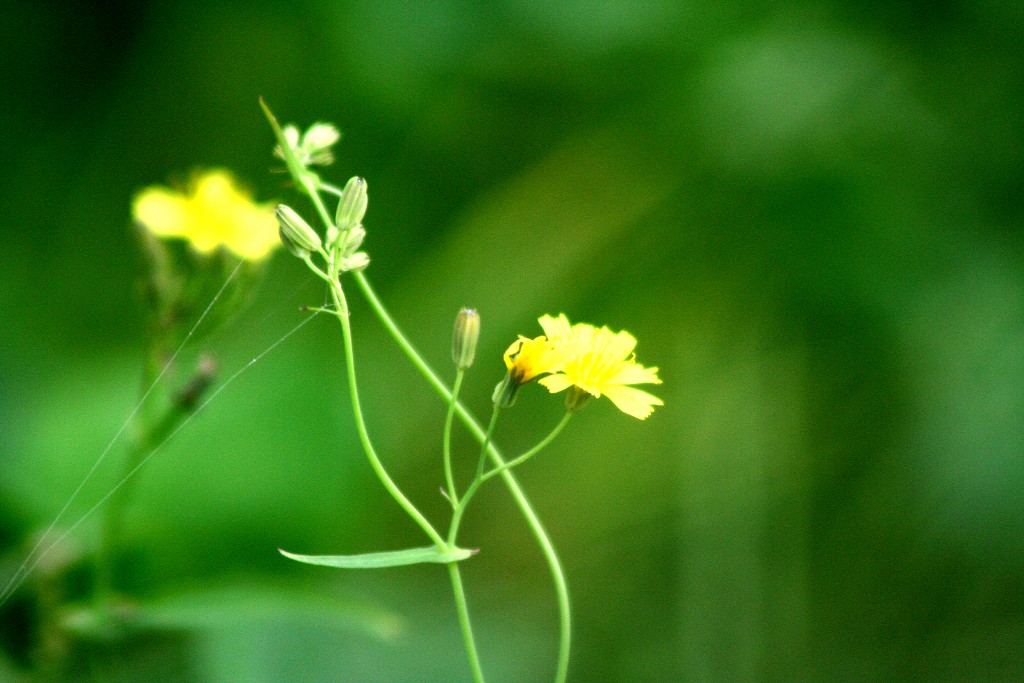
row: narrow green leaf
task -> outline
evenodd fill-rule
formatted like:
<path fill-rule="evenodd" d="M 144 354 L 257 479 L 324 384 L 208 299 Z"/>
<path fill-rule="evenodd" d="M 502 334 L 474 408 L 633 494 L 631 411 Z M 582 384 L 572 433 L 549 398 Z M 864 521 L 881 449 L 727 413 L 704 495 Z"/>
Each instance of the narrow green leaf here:
<path fill-rule="evenodd" d="M 279 549 L 280 554 L 293 560 L 309 564 L 353 569 L 393 567 L 424 563 L 437 563 L 444 564 L 464 560 L 470 557 L 475 552 L 467 549 L 458 548 L 444 550 L 437 546 L 420 548 L 354 555 L 305 555 L 295 554 Z"/>
<path fill-rule="evenodd" d="M 338 595 L 318 584 L 284 583 L 260 577 L 236 576 L 225 581 L 180 587 L 171 593 L 149 597 L 139 602 L 119 602 L 100 611 L 94 604 L 70 605 L 63 613 L 60 626 L 81 637 L 94 640 L 107 639 L 137 632 L 170 631 L 200 632 L 289 623 L 299 620 L 307 623 L 362 632 L 385 641 L 402 634 L 405 624 L 400 616 L 357 596 Z M 11 680 L 4 677 L 0 666 L 0 681 Z"/>
<path fill-rule="evenodd" d="M 277 120 L 261 96 L 259 103 L 272 129 L 284 156 L 284 160 L 291 176 L 297 184 L 302 185 L 303 179 L 308 173 L 293 153 L 284 135 L 281 127 Z"/>

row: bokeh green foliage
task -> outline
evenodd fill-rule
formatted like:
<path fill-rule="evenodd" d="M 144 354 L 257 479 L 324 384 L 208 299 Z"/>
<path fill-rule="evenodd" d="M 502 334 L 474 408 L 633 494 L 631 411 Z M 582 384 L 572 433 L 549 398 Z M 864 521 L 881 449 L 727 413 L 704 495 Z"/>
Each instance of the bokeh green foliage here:
<path fill-rule="evenodd" d="M 1024 457 L 1024 125 L 1024 16 L 1019 3 L 745 3 L 607 2 L 409 3 L 232 3 L 12 4 L 1 32 L 3 245 L 0 255 L 0 452 L 0 525 L 8 554 L 55 513 L 132 408 L 141 369 L 140 258 L 128 220 L 132 192 L 196 166 L 228 166 L 266 198 L 295 201 L 268 157 L 272 141 L 255 101 L 263 95 L 284 121 L 331 120 L 344 130 L 335 180 L 358 174 L 369 180 L 369 275 L 416 343 L 439 368 L 447 368 L 451 319 L 463 304 L 481 310 L 484 337 L 463 395 L 483 415 L 505 345 L 546 312 L 629 330 L 639 338 L 639 361 L 661 367 L 663 408 L 640 424 L 597 402 L 521 476 L 565 561 L 576 614 L 575 681 L 774 680 L 1014 680 L 1024 676 Z M 292 565 L 275 554 L 277 545 L 301 552 L 360 552 L 415 545 L 416 533 L 379 491 L 357 447 L 344 398 L 336 326 L 313 323 L 247 372 L 145 469 L 130 516 L 132 587 L 154 599 L 187 585 L 243 586 L 256 579 L 306 586 L 399 615 L 405 627 L 385 644 L 372 634 L 306 619 L 245 619 L 195 635 L 182 648 L 187 680 L 446 680 L 464 671 L 444 577 L 421 567 L 366 576 Z M 464 538 L 484 551 L 464 566 L 485 662 L 495 681 L 545 680 L 554 655 L 555 615 L 543 562 L 505 494 L 494 486 L 466 521 Z M 356 301 L 357 360 L 379 449 L 413 498 L 440 519 L 440 425 L 444 410 Z M 291 259 L 278 258 L 245 316 L 206 340 L 229 374 L 299 322 L 298 305 L 321 303 L 323 293 Z M 526 391 L 498 434 L 509 453 L 528 446 L 558 419 L 560 399 Z M 88 551 L 89 525 L 73 538 Z M 96 500 L 114 474 L 89 489 Z"/>

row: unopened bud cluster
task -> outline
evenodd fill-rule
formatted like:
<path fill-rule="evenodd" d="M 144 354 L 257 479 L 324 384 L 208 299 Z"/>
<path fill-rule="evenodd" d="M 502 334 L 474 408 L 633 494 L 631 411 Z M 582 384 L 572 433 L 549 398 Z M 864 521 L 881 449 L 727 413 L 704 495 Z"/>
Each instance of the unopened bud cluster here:
<path fill-rule="evenodd" d="M 329 232 L 328 239 L 328 248 L 333 252 L 339 271 L 362 271 L 369 263 L 369 256 L 364 252 L 358 251 L 362 244 L 366 234 L 362 221 L 367 209 L 368 202 L 366 181 L 359 177 L 353 177 L 347 183 L 341 194 L 335 217 L 335 224 Z"/>
<path fill-rule="evenodd" d="M 367 184 L 362 178 L 355 177 L 349 180 L 341 194 L 334 225 L 330 226 L 325 240 L 296 212 L 287 205 L 278 205 L 276 212 L 281 240 L 296 257 L 307 259 L 313 253 L 318 253 L 331 260 L 338 272 L 357 272 L 366 268 L 370 261 L 367 254 L 359 250 L 366 236 L 366 231 L 361 222 L 367 209 Z"/>
<path fill-rule="evenodd" d="M 290 149 L 295 157 L 304 168 L 313 165 L 327 166 L 334 162 L 332 147 L 341 138 L 340 133 L 333 125 L 325 123 L 314 123 L 301 136 L 299 130 L 296 126 L 289 124 L 283 128 L 282 133 Z M 279 144 L 274 151 L 275 156 L 284 159 L 284 153 Z"/>

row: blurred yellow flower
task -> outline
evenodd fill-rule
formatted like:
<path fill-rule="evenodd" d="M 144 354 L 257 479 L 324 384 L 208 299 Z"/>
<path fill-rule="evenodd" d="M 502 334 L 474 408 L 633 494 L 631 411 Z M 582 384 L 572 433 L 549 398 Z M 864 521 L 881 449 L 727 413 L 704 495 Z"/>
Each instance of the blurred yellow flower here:
<path fill-rule="evenodd" d="M 660 384 L 657 367 L 647 368 L 635 362 L 634 349 L 638 341 L 627 332 L 613 332 L 606 327 L 599 328 L 583 323 L 571 325 L 563 313 L 556 318 L 545 315 L 539 321 L 548 339 L 553 343 L 556 350 L 561 350 L 566 360 L 563 366 L 538 382 L 554 393 L 575 387 L 595 397 L 606 396 L 623 412 L 639 419 L 645 419 L 653 412 L 654 406 L 663 405 L 663 400 L 629 385 L 652 383 Z"/>
<path fill-rule="evenodd" d="M 154 235 L 163 238 L 182 238 L 187 240 L 197 252 L 208 254 L 222 246 L 242 259 L 256 261 L 264 258 L 281 244 L 278 233 L 278 225 L 272 206 L 254 203 L 249 193 L 239 187 L 230 173 L 224 170 L 215 169 L 194 175 L 185 193 L 159 186 L 150 187 L 139 192 L 133 200 L 132 211 L 134 219 Z"/>

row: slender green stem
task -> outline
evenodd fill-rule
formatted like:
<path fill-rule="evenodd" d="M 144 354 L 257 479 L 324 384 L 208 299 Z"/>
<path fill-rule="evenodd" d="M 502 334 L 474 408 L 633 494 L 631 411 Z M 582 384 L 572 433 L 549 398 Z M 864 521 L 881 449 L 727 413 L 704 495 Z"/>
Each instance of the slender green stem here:
<path fill-rule="evenodd" d="M 531 449 L 504 464 L 489 471 L 481 477 L 482 481 L 486 481 L 493 477 L 521 464 L 535 455 L 552 442 L 564 428 L 574 413 L 567 411 L 553 430 L 544 439 Z"/>
<path fill-rule="evenodd" d="M 522 489 L 511 471 L 503 470 L 501 476 L 528 524 L 544 555 L 550 570 L 555 588 L 560 620 L 560 633 L 558 662 L 555 683 L 564 683 L 567 675 L 571 644 L 571 615 L 568 588 L 558 555 L 549 537 Z M 444 383 L 423 359 L 404 335 L 381 302 L 363 273 L 355 273 L 354 278 L 377 316 L 412 363 L 444 400 L 451 401 L 452 393 Z M 464 424 L 479 442 L 483 443 L 486 439 L 485 432 L 478 422 L 460 402 L 455 402 L 456 412 Z M 489 457 L 498 468 L 506 464 L 499 450 L 493 443 L 488 446 Z"/>
<path fill-rule="evenodd" d="M 461 522 L 462 517 L 470 501 L 483 482 L 482 471 L 482 465 L 485 461 L 487 452 L 500 414 L 500 409 L 495 406 L 482 443 L 480 458 L 481 465 L 478 465 L 477 473 L 454 512 L 449 529 L 448 539 L 450 544 L 455 542 Z"/>
<path fill-rule="evenodd" d="M 150 449 L 171 433 L 189 414 L 178 405 L 169 405 L 159 419 L 153 419 L 152 412 L 147 406 L 137 412 L 133 420 L 133 436 L 123 464 L 123 483 L 103 512 L 96 558 L 93 598 L 95 604 L 101 613 L 109 614 L 109 608 L 115 592 L 115 558 L 121 539 L 125 511 L 134 488 L 135 479 L 129 479 L 127 475 L 134 471 Z M 149 387 L 158 372 L 158 365 L 155 359 L 155 352 L 150 352 L 143 378 L 143 387 Z"/>
<path fill-rule="evenodd" d="M 449 565 L 460 625 L 475 682 L 482 683 L 483 677 L 472 631 L 468 609 L 462 585 L 460 571 L 456 562 Z M 461 501 L 456 505 L 449 529 L 448 539 L 450 547 L 456 540 L 462 516 L 468 504 L 481 482 L 479 470 L 477 474 Z M 483 458 L 497 422 L 499 411 L 497 406 L 493 413 L 481 451 L 481 458 Z M 452 394 L 450 405 L 455 405 L 458 383 L 461 378 L 461 371 Z"/>
<path fill-rule="evenodd" d="M 331 296 L 342 315 L 338 316 L 343 333 L 345 358 L 351 400 L 358 434 L 371 466 L 386 489 L 396 501 L 423 530 L 431 540 L 441 548 L 447 548 L 443 538 L 408 498 L 404 495 L 385 470 L 371 442 L 365 423 L 361 408 L 356 377 L 352 336 L 347 304 L 340 283 L 334 281 L 331 287 Z"/>
<path fill-rule="evenodd" d="M 444 426 L 443 445 L 443 461 L 445 478 L 448 488 L 448 498 L 454 508 L 458 506 L 458 494 L 453 474 L 451 458 L 451 431 L 456 402 L 465 374 L 465 369 L 459 369 L 457 372 L 448 409 Z"/>
<path fill-rule="evenodd" d="M 302 258 L 311 271 L 323 280 L 329 284 L 333 284 L 333 279 L 320 269 L 312 260 L 311 256 L 308 254 Z M 320 254 L 326 258 L 329 258 L 324 254 Z"/>
<path fill-rule="evenodd" d="M 457 561 L 448 564 L 459 621 L 470 666 L 475 683 L 484 683 L 484 678 L 474 638 L 464 589 Z"/>
<path fill-rule="evenodd" d="M 319 189 L 334 195 L 341 197 L 343 193 L 343 189 L 336 186 L 330 183 L 321 180 L 319 183 Z"/>
<path fill-rule="evenodd" d="M 488 447 L 493 439 L 493 434 L 500 413 L 500 409 L 496 404 L 492 410 L 492 416 L 490 420 L 486 431 L 484 440 L 481 445 L 474 482 L 478 481 L 482 481 L 486 463 Z"/>
<path fill-rule="evenodd" d="M 299 182 L 312 201 L 317 212 L 326 227 L 330 227 L 334 225 L 333 221 L 322 199 L 313 184 L 313 182 L 308 176 L 304 176 Z"/>

